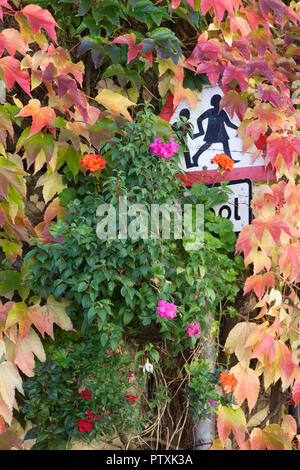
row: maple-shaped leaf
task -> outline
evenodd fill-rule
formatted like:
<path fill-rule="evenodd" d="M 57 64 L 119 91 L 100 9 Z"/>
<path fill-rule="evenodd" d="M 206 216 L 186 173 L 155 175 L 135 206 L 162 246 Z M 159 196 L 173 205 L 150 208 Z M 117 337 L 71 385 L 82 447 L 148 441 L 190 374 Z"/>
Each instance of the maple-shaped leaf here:
<path fill-rule="evenodd" d="M 57 39 L 55 27 L 57 27 L 61 29 L 56 22 L 51 14 L 49 10 L 43 9 L 37 5 L 31 4 L 24 7 L 21 11 L 26 17 L 29 25 L 32 29 L 36 35 L 40 30 L 42 28 L 46 30 L 51 38 L 57 43 Z"/>
<path fill-rule="evenodd" d="M 262 13 L 265 18 L 267 18 L 270 11 L 272 9 L 277 17 L 278 20 L 281 25 L 284 21 L 284 17 L 286 17 L 292 21 L 296 24 L 300 21 L 297 15 L 293 10 L 293 9 L 287 6 L 280 0 L 259 0 L 259 6 Z"/>
<path fill-rule="evenodd" d="M 129 106 L 133 106 L 136 104 L 131 101 L 125 97 L 118 93 L 112 91 L 108 89 L 104 89 L 96 96 L 95 100 L 102 105 L 111 111 L 113 115 L 117 116 L 121 114 L 125 116 L 129 121 L 132 121 L 132 118 L 127 109 Z"/>
<path fill-rule="evenodd" d="M 42 307 L 44 311 L 45 317 L 45 332 L 54 340 L 53 325 L 54 323 L 64 330 L 69 331 L 75 331 L 73 327 L 72 323 L 69 317 L 66 312 L 66 307 L 68 306 L 68 302 L 64 301 L 57 302 L 52 295 L 47 298 L 47 303 Z"/>
<path fill-rule="evenodd" d="M 246 268 L 250 263 L 253 263 L 253 273 L 254 275 L 265 269 L 268 271 L 270 270 L 272 264 L 270 259 L 265 251 L 261 250 L 252 250 L 249 254 L 247 258 L 245 260 L 245 264 Z"/>
<path fill-rule="evenodd" d="M 253 137 L 255 142 L 258 141 L 261 136 L 261 135 L 265 135 L 268 129 L 268 123 L 266 120 L 262 121 L 258 119 L 253 119 L 247 126 L 245 133 L 245 135 L 249 137 Z"/>
<path fill-rule="evenodd" d="M 267 360 L 269 368 L 273 362 L 275 358 L 276 350 L 275 342 L 273 337 L 271 333 L 266 332 L 263 326 L 259 327 L 250 334 L 246 342 L 246 347 L 255 347 L 250 357 L 253 358 L 263 358 Z"/>
<path fill-rule="evenodd" d="M 29 102 L 15 117 L 23 117 L 32 116 L 32 123 L 29 135 L 29 137 L 37 133 L 44 127 L 51 129 L 50 125 L 51 121 L 55 119 L 56 115 L 54 111 L 51 107 L 46 106 L 42 108 L 40 101 L 37 99 L 33 99 L 29 101 Z"/>
<path fill-rule="evenodd" d="M 46 203 L 50 201 L 56 194 L 58 194 L 66 187 L 62 180 L 62 175 L 56 172 L 52 174 L 46 174 L 48 173 L 43 174 L 39 179 L 36 185 L 36 187 L 43 186 L 42 191 L 44 200 Z"/>
<path fill-rule="evenodd" d="M 16 368 L 11 362 L 7 361 L 0 363 L 0 397 L 6 404 L 11 410 L 14 404 L 15 396 L 15 388 L 22 394 L 24 394 L 22 384 L 22 380 Z"/>
<path fill-rule="evenodd" d="M 5 0 L 0 0 L 0 18 L 2 22 L 3 20 L 3 11 L 2 7 L 4 7 L 10 10 L 12 10 L 12 8 L 10 4 Z"/>
<path fill-rule="evenodd" d="M 254 290 L 255 293 L 259 300 L 263 297 L 266 287 L 274 287 L 275 283 L 275 279 L 274 274 L 272 271 L 262 274 L 254 275 L 247 278 L 245 283 L 244 290 L 244 295 L 248 293 L 249 291 Z"/>
<path fill-rule="evenodd" d="M 223 96 L 220 102 L 220 109 L 225 108 L 231 119 L 232 119 L 236 113 L 240 120 L 242 120 L 245 114 L 248 107 L 247 97 L 244 95 L 234 90 L 230 90 Z"/>
<path fill-rule="evenodd" d="M 252 223 L 254 230 L 255 235 L 261 243 L 265 230 L 269 232 L 274 241 L 277 246 L 280 241 L 281 233 L 283 230 L 288 236 L 292 237 L 292 235 L 289 226 L 283 221 L 279 215 L 275 215 L 265 219 L 259 218 L 253 219 Z"/>
<path fill-rule="evenodd" d="M 204 62 L 204 61 L 197 66 L 196 74 L 202 73 L 206 74 L 209 80 L 213 87 L 216 87 L 219 79 L 220 74 L 222 74 L 224 69 L 224 67 L 218 64 L 214 64 L 214 63 L 210 61 Z"/>
<path fill-rule="evenodd" d="M 210 8 L 214 9 L 218 24 L 220 24 L 224 16 L 225 11 L 227 11 L 231 17 L 232 15 L 233 17 L 233 5 L 231 0 L 201 0 L 201 11 L 204 16 Z"/>
<path fill-rule="evenodd" d="M 220 406 L 217 413 L 217 426 L 218 432 L 221 442 L 224 448 L 225 442 L 229 436 L 231 431 L 232 431 L 240 448 L 244 447 L 245 434 L 246 430 L 246 419 L 243 410 L 240 408 L 234 410 L 229 406 Z"/>
<path fill-rule="evenodd" d="M 287 244 L 284 248 L 282 253 L 279 259 L 280 272 L 283 273 L 284 277 L 292 282 L 294 282 L 300 271 L 300 244 Z"/>
<path fill-rule="evenodd" d="M 170 80 L 171 89 L 173 94 L 173 105 L 175 109 L 179 103 L 184 99 L 186 99 L 189 103 L 191 108 L 193 109 L 196 107 L 198 99 L 197 94 L 195 91 L 188 88 L 183 87 L 181 83 L 175 78 L 177 77 L 172 77 Z"/>
<path fill-rule="evenodd" d="M 8 28 L 3 30 L 0 34 L 0 55 L 1 57 L 5 48 L 10 56 L 14 56 L 17 50 L 24 56 L 28 50 L 28 48 L 25 44 L 22 38 L 20 32 L 16 29 L 12 28 Z"/>
<path fill-rule="evenodd" d="M 297 406 L 300 402 L 300 379 L 296 379 L 293 385 L 292 392 L 292 398 L 294 402 L 294 406 Z"/>
<path fill-rule="evenodd" d="M 269 79 L 270 82 L 273 83 L 273 78 L 274 78 L 272 69 L 271 68 L 269 63 L 265 60 L 258 58 L 254 58 L 247 62 L 246 67 L 246 74 L 248 78 L 258 76 L 263 76 Z"/>
<path fill-rule="evenodd" d="M 136 44 L 136 35 L 133 33 L 129 33 L 121 36 L 116 37 L 112 42 L 112 43 L 121 44 L 126 44 L 128 45 L 128 49 L 127 64 L 131 62 L 138 54 L 142 49 L 143 47 L 142 43 Z"/>
<path fill-rule="evenodd" d="M 22 70 L 20 65 L 20 61 L 10 56 L 5 56 L 0 59 L 0 70 L 2 70 L 4 74 L 5 80 L 9 91 L 16 81 L 26 93 L 31 97 L 30 88 L 30 78 L 29 73 L 27 69 Z"/>
<path fill-rule="evenodd" d="M 250 413 L 257 401 L 260 385 L 259 379 L 256 372 L 252 368 L 244 367 L 239 363 L 230 369 L 230 373 L 232 373 L 237 380 L 237 384 L 234 390 L 233 394 L 236 399 L 238 404 L 241 406 L 245 399 L 247 399 L 249 411 Z"/>
<path fill-rule="evenodd" d="M 16 343 L 6 339 L 4 339 L 6 347 L 6 357 L 9 361 L 14 363 L 26 376 L 30 377 L 34 376 L 35 359 L 34 356 L 35 354 L 41 362 L 44 362 L 46 358 L 44 349 L 40 338 L 36 332 L 31 328 L 30 328 L 28 333 L 22 341 L 19 336 Z"/>
<path fill-rule="evenodd" d="M 281 164 L 278 164 L 277 158 L 280 154 L 282 156 L 289 170 L 294 160 L 294 154 L 299 155 L 300 153 L 300 140 L 292 134 L 287 136 L 277 133 L 272 133 L 267 140 L 267 155 L 270 160 L 272 164 L 277 170 L 280 169 Z"/>
<path fill-rule="evenodd" d="M 251 432 L 250 439 L 251 450 L 282 450 L 291 449 L 289 437 L 287 433 L 283 431 L 278 424 L 272 424 L 262 429 L 258 428 L 254 428 Z"/>
<path fill-rule="evenodd" d="M 191 65 L 196 67 L 202 59 L 206 59 L 211 60 L 215 62 L 219 59 L 221 59 L 223 55 L 223 51 L 222 44 L 218 40 L 214 39 L 208 39 L 208 34 L 206 30 L 198 37 L 197 44 L 193 50 L 192 53 L 187 60 L 187 63 Z"/>
<path fill-rule="evenodd" d="M 235 58 L 244 60 L 245 59 L 248 61 L 251 57 L 251 51 L 249 41 L 244 38 L 234 38 L 232 42 L 232 53 Z"/>
<path fill-rule="evenodd" d="M 256 329 L 256 323 L 252 322 L 240 322 L 236 325 L 235 325 L 229 333 L 224 346 L 224 350 L 230 353 L 234 353 L 241 364 L 247 366 L 249 362 L 250 356 L 252 352 L 252 348 L 246 348 L 245 345 L 248 337 L 253 330 Z"/>

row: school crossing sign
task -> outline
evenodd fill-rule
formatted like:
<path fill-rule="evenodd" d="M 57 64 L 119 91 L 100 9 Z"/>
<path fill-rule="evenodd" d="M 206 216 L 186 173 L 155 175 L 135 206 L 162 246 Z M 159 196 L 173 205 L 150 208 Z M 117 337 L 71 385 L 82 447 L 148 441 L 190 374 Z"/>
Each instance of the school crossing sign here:
<path fill-rule="evenodd" d="M 264 159 L 259 157 L 252 161 L 253 154 L 259 149 L 255 146 L 251 147 L 245 153 L 242 148 L 242 141 L 237 132 L 239 126 L 241 122 L 236 114 L 231 119 L 224 109 L 219 112 L 219 104 L 224 92 L 218 87 L 204 86 L 201 92 L 196 107 L 191 109 L 186 99 L 182 100 L 174 111 L 171 94 L 161 112 L 160 117 L 171 122 L 174 130 L 182 115 L 193 125 L 193 137 L 187 136 L 187 148 L 180 166 L 185 172 L 189 183 L 198 182 L 211 183 L 216 180 L 218 166 L 211 163 L 211 159 L 218 153 L 226 153 L 234 162 L 234 167 L 232 171 L 225 171 L 222 176 L 222 180 L 229 181 L 239 179 L 248 178 L 253 181 L 275 180 L 275 174 L 270 166 L 266 167 Z"/>
<path fill-rule="evenodd" d="M 222 180 L 227 181 L 232 192 L 227 203 L 219 207 L 214 207 L 215 214 L 231 219 L 235 232 L 239 232 L 242 228 L 250 223 L 252 216 L 250 206 L 252 195 L 252 181 L 275 180 L 275 173 L 270 167 L 266 167 L 264 159 L 260 156 L 253 161 L 253 155 L 258 149 L 255 145 L 244 152 L 242 146 L 242 141 L 237 132 L 239 126 L 241 122 L 236 114 L 231 119 L 224 109 L 220 110 L 219 105 L 224 92 L 218 87 L 205 86 L 199 95 L 198 103 L 195 108 L 191 109 L 186 99 L 182 100 L 174 111 L 172 96 L 169 97 L 160 115 L 164 119 L 170 121 L 175 132 L 177 128 L 176 123 L 184 116 L 192 126 L 192 136 L 187 135 L 187 146 L 180 166 L 185 173 L 185 184 L 190 185 L 194 183 L 201 182 L 208 185 L 217 183 Z M 219 177 L 217 164 L 211 163 L 211 159 L 218 153 L 225 153 L 233 160 L 234 164 L 232 171 L 226 171 Z"/>

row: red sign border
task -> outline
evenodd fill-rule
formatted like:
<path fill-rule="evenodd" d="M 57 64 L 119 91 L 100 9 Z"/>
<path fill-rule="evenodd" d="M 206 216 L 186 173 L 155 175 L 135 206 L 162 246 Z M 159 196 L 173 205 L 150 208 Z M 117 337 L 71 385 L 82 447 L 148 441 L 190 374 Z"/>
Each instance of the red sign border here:
<path fill-rule="evenodd" d="M 231 171 L 225 171 L 222 175 L 218 175 L 217 170 L 206 170 L 189 172 L 185 172 L 185 178 L 183 175 L 179 175 L 182 182 L 187 185 L 199 182 L 208 184 L 219 182 L 223 180 L 227 181 L 231 181 L 248 178 L 252 181 L 271 181 L 276 180 L 276 173 L 270 164 L 267 167 L 259 166 L 239 168 L 235 168 Z M 163 120 L 170 121 L 175 110 L 173 102 L 173 95 L 170 93 L 159 115 Z M 261 148 L 257 142 L 256 144 L 257 148 Z"/>

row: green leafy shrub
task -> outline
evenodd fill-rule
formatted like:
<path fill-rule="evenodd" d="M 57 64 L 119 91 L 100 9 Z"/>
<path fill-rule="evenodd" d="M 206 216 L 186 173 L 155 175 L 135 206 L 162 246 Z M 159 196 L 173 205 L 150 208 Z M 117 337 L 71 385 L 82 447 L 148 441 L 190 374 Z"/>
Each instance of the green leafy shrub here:
<path fill-rule="evenodd" d="M 107 164 L 98 179 L 82 171 L 75 178 L 65 169 L 65 181 L 69 186 L 60 195 L 61 202 L 65 205 L 67 212 L 66 217 L 52 226 L 51 233 L 57 239 L 57 243 L 45 244 L 37 242 L 27 255 L 28 283 L 34 293 L 44 299 L 52 294 L 57 301 L 69 301 L 67 311 L 82 341 L 97 339 L 100 348 L 114 350 L 125 340 L 129 343 L 143 338 L 144 349 L 155 340 L 166 345 L 165 364 L 175 366 L 181 352 L 192 348 L 197 342 L 196 336 L 187 336 L 187 326 L 195 321 L 199 323 L 201 334 L 212 327 L 211 316 L 220 311 L 220 303 L 224 300 L 230 304 L 234 301 L 238 288 L 235 283 L 239 270 L 240 259 L 228 256 L 233 250 L 235 239 L 230 221 L 214 215 L 210 208 L 215 204 L 227 200 L 226 190 L 198 185 L 193 186 L 190 196 L 184 195 L 186 190 L 177 176 L 179 170 L 177 161 L 183 150 L 168 160 L 153 155 L 149 146 L 158 135 L 172 136 L 169 126 L 162 126 L 161 120 L 154 115 L 149 106 L 136 113 L 136 118 L 120 127 L 110 141 L 102 147 L 101 153 Z M 175 228 L 172 223 L 170 238 L 117 238 L 99 239 L 96 232 L 98 223 L 97 208 L 102 204 L 110 204 L 116 209 L 117 235 L 121 222 L 118 212 L 120 196 L 127 198 L 127 225 L 137 222 L 136 214 L 128 215 L 133 204 L 141 203 L 150 211 L 152 204 L 195 203 L 204 204 L 204 246 L 199 250 L 186 250 L 187 239 L 173 239 Z M 159 299 L 174 303 L 179 308 L 174 319 L 163 318 L 156 313 Z M 105 368 L 98 371 L 94 389 L 97 396 L 107 378 Z M 111 381 L 119 381 L 118 374 L 112 373 Z M 56 343 L 63 346 L 65 340 L 56 338 Z M 114 405 L 108 402 L 106 408 L 111 409 Z"/>

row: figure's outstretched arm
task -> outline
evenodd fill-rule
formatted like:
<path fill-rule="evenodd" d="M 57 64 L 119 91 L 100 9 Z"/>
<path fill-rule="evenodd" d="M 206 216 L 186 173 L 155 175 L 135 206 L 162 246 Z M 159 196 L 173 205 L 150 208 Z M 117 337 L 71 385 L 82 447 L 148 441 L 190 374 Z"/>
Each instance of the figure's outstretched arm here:
<path fill-rule="evenodd" d="M 199 132 L 193 135 L 193 139 L 197 138 L 198 137 L 203 135 L 204 134 L 204 130 L 202 125 L 202 121 L 208 118 L 208 111 L 206 111 L 201 115 L 199 116 L 197 120 L 197 124 Z"/>
<path fill-rule="evenodd" d="M 228 116 L 225 112 L 224 115 L 225 113 L 224 121 L 227 126 L 234 129 L 238 129 L 238 126 L 237 126 L 230 121 Z"/>

